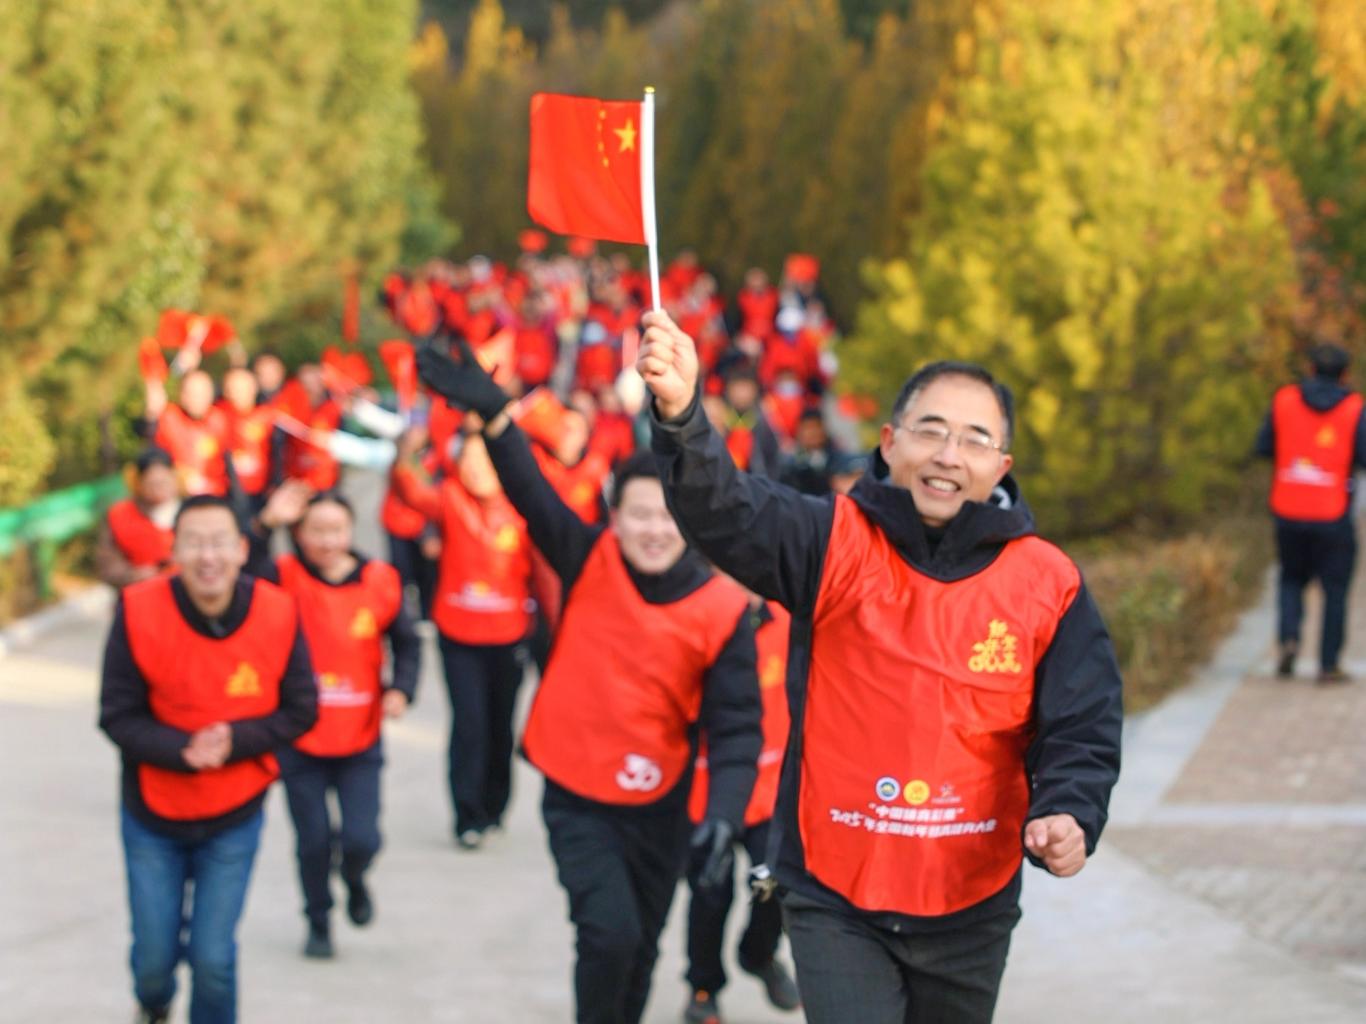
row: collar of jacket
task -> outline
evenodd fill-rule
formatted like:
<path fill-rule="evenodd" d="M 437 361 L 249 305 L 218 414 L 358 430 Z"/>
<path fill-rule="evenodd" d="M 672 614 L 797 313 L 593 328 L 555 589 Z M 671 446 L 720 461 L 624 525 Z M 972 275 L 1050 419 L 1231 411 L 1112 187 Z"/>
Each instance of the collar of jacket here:
<path fill-rule="evenodd" d="M 647 574 L 637 571 L 622 555 L 622 562 L 633 584 L 643 599 L 650 604 L 665 604 L 680 600 L 699 588 L 711 578 L 711 571 L 705 561 L 689 546 L 675 564 L 661 574 Z"/>
<path fill-rule="evenodd" d="M 1036 532 L 1032 514 L 1025 503 L 1014 478 L 1008 473 L 987 502 L 965 502 L 961 510 L 945 527 L 943 538 L 932 553 L 926 534 L 926 529 L 909 490 L 888 482 L 888 468 L 879 451 L 874 450 L 871 467 L 855 485 L 849 496 L 888 537 L 904 559 L 916 570 L 941 581 L 952 581 L 968 577 L 988 567 L 1007 542 Z"/>

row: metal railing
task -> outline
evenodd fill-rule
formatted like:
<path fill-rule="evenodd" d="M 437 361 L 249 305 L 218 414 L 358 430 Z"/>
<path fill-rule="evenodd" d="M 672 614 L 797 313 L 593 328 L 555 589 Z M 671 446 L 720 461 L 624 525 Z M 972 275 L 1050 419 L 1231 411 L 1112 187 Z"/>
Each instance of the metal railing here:
<path fill-rule="evenodd" d="M 22 546 L 31 551 L 36 588 L 41 599 L 51 598 L 51 576 L 59 546 L 66 541 L 90 530 L 98 524 L 108 506 L 128 493 L 122 475 L 112 475 L 50 493 L 20 508 L 0 509 L 0 557 L 7 557 Z"/>

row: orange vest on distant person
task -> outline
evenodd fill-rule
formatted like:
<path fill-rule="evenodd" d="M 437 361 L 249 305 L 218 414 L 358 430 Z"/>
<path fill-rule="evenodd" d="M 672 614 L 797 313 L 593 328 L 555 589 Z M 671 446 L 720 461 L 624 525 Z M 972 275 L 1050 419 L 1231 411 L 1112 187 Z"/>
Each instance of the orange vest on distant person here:
<path fill-rule="evenodd" d="M 1286 385 L 1273 398 L 1272 417 L 1275 441 L 1274 474 L 1270 502 L 1272 513 L 1287 519 L 1324 522 L 1340 519 L 1347 513 L 1350 499 L 1350 484 L 1357 429 L 1363 406 L 1363 396 L 1353 392 L 1327 412 L 1317 411 L 1306 403 L 1298 385 Z"/>
<path fill-rule="evenodd" d="M 701 710 L 704 676 L 736 629 L 740 616 L 746 613 L 747 596 L 738 586 L 718 575 L 678 601 L 652 605 L 642 597 L 629 576 L 613 530 L 601 533 L 570 591 L 550 659 L 531 710 L 522 745 L 530 762 L 551 780 L 581 797 L 608 804 L 637 805 L 655 802 L 674 788 L 686 771 L 693 752 L 690 731 Z"/>
<path fill-rule="evenodd" d="M 798 822 L 806 867 L 812 876 L 862 910 L 924 916 L 942 916 L 973 905 L 1000 891 L 1021 867 L 1021 834 L 1031 798 L 1024 756 L 1033 736 L 1035 670 L 1081 585 L 1074 563 L 1049 543 L 1031 535 L 1008 542 L 988 567 L 963 580 L 943 582 L 916 571 L 853 501 L 840 495 L 813 617 L 798 795 Z"/>
<path fill-rule="evenodd" d="M 125 623 L 132 656 L 146 682 L 150 709 L 155 719 L 189 734 L 216 722 L 262 717 L 278 709 L 280 683 L 286 669 L 297 631 L 296 601 L 278 587 L 256 579 L 246 619 L 231 635 L 217 640 L 195 631 L 185 620 L 176 604 L 170 577 L 163 576 L 132 585 L 123 591 Z M 173 820 L 201 820 L 220 816 L 241 807 L 265 791 L 279 772 L 273 753 L 198 771 L 177 771 L 146 764 L 138 765 L 138 780 L 143 801 L 154 814 Z"/>
<path fill-rule="evenodd" d="M 123 499 L 111 505 L 106 515 L 112 540 L 125 557 L 133 566 L 158 568 L 170 562 L 173 542 L 173 530 L 160 526 L 145 515 L 132 499 Z"/>
<path fill-rule="evenodd" d="M 318 720 L 312 728 L 293 743 L 298 750 L 319 757 L 341 757 L 367 750 L 380 738 L 382 673 L 384 658 L 383 636 L 399 612 L 403 593 L 397 571 L 385 562 L 366 561 L 357 581 L 335 586 L 315 577 L 296 556 L 282 555 L 276 561 L 281 586 L 297 599 L 304 633 L 309 645 L 318 693 Z"/>
<path fill-rule="evenodd" d="M 441 483 L 442 547 L 432 617 L 437 628 L 448 638 L 468 645 L 499 645 L 516 643 L 529 633 L 530 623 L 531 546 L 524 522 L 503 493 L 484 501 L 475 500 L 453 476 Z"/>
<path fill-rule="evenodd" d="M 168 405 L 159 417 L 153 442 L 170 454 L 186 495 L 211 494 L 221 496 L 227 493 L 227 479 L 223 458 L 227 442 L 228 422 L 221 409 L 212 407 L 202 420 L 192 419 L 179 405 Z"/>
<path fill-rule="evenodd" d="M 790 722 L 785 683 L 791 614 L 774 600 L 765 604 L 772 617 L 759 626 L 755 634 L 757 676 L 762 704 L 762 746 L 758 761 L 758 773 L 744 817 L 746 828 L 768 820 L 773 816 Z M 694 781 L 689 803 L 689 816 L 695 822 L 703 821 L 709 796 L 709 770 L 704 736 L 695 765 Z"/>

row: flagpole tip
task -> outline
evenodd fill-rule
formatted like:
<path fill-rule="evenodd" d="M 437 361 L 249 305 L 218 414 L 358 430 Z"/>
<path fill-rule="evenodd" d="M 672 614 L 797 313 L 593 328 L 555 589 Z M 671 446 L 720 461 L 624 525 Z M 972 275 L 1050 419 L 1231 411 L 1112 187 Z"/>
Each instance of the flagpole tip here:
<path fill-rule="evenodd" d="M 644 92 L 651 95 L 655 93 L 655 88 L 652 86 L 644 86 Z"/>

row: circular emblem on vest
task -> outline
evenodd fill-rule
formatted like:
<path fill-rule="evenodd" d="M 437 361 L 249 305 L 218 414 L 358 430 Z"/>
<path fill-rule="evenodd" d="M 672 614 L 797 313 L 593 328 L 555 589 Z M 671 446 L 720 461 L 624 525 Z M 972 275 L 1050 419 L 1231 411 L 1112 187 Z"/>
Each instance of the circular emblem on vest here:
<path fill-rule="evenodd" d="M 905 787 L 904 794 L 906 801 L 914 806 L 922 804 L 928 799 L 930 792 L 930 786 L 923 780 L 916 779 L 908 782 Z"/>
<path fill-rule="evenodd" d="M 901 785 L 897 779 L 889 776 L 884 776 L 877 781 L 876 786 L 876 794 L 879 799 L 885 801 L 894 800 L 901 789 Z"/>
<path fill-rule="evenodd" d="M 624 767 L 616 773 L 615 780 L 618 786 L 624 790 L 648 792 L 658 787 L 662 781 L 662 771 L 658 764 L 646 756 L 635 754 L 626 754 L 624 761 Z"/>

